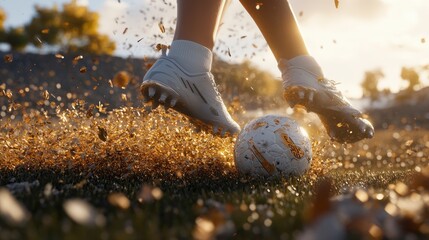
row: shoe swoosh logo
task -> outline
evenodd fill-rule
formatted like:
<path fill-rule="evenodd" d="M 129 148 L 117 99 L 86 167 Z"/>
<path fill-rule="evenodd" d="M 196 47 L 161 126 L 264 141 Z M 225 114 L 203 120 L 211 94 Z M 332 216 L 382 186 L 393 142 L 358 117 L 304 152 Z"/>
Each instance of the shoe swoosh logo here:
<path fill-rule="evenodd" d="M 206 105 L 207 104 L 209 103 L 207 101 L 199 89 L 194 82 L 193 84 L 192 82 L 192 86 L 191 84 L 187 79 L 183 79 L 181 76 L 180 78 L 186 89 L 187 87 L 188 89 L 187 85 L 188 87 L 189 85 L 189 89 L 195 94 L 195 92 L 197 93 Z M 195 89 L 195 91 L 193 90 Z"/>
<path fill-rule="evenodd" d="M 206 100 L 199 90 L 195 84 L 193 84 L 194 87 L 197 92 L 204 102 L 207 104 L 207 101 Z"/>

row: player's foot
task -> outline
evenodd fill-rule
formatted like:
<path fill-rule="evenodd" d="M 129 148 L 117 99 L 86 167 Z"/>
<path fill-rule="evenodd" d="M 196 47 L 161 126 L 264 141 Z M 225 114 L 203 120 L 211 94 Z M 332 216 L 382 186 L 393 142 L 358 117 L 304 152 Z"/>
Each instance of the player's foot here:
<path fill-rule="evenodd" d="M 228 112 L 218 91 L 213 76 L 210 72 L 198 73 L 192 73 L 187 71 L 177 62 L 170 58 L 166 54 L 166 49 L 163 49 L 162 55 L 144 76 L 141 88 L 141 93 L 143 94 L 145 102 L 152 102 L 152 110 L 162 104 L 166 109 L 171 108 L 188 116 L 191 122 L 198 127 L 218 135 L 224 136 L 226 133 L 233 134 L 238 133 L 240 129 L 239 125 L 233 120 Z"/>
<path fill-rule="evenodd" d="M 353 107 L 343 95 L 336 88 L 334 82 L 324 78 L 321 69 L 315 60 L 310 56 L 301 56 L 288 61 L 283 59 L 279 63 L 279 67 L 282 72 L 284 90 L 284 97 L 291 107 L 299 106 L 304 107 L 307 111 L 317 113 L 332 140 L 340 142 L 352 143 L 367 138 L 372 138 L 374 134 L 374 129 L 371 123 L 366 119 L 360 111 Z"/>

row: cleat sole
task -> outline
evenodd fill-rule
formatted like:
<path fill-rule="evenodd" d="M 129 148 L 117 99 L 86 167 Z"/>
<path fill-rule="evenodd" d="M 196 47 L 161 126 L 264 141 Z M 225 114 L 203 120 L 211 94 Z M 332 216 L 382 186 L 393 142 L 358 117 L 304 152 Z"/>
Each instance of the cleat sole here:
<path fill-rule="evenodd" d="M 216 130 L 212 124 L 206 123 L 200 120 L 196 119 L 191 116 L 187 110 L 184 103 L 180 101 L 180 95 L 174 90 L 169 87 L 162 84 L 158 82 L 150 80 L 147 80 L 142 83 L 140 90 L 144 98 L 144 102 L 151 102 L 151 110 L 156 109 L 159 105 L 163 105 L 165 110 L 171 108 L 185 115 L 194 126 L 196 126 L 196 133 L 202 130 L 206 132 L 211 133 L 214 135 L 223 137 L 226 136 L 233 136 L 235 133 L 227 129 L 223 130 L 223 128 L 216 127 Z"/>
<path fill-rule="evenodd" d="M 370 122 L 364 118 L 360 112 L 349 105 L 346 104 L 342 105 L 334 105 L 339 103 L 332 101 L 333 107 L 320 104 L 320 100 L 327 97 L 318 92 L 314 89 L 300 86 L 293 86 L 285 89 L 284 98 L 292 108 L 299 106 L 304 107 L 307 111 L 316 113 L 319 117 L 327 130 L 328 134 L 333 141 L 347 143 L 352 143 L 367 138 L 372 138 L 374 134 L 373 128 Z"/>

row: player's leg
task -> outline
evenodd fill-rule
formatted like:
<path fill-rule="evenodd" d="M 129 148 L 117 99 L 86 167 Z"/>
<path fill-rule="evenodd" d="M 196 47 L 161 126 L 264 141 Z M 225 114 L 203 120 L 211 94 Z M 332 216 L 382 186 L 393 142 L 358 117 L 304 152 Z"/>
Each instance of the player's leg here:
<path fill-rule="evenodd" d="M 216 36 L 219 26 L 226 4 L 226 0 L 177 0 L 177 21 L 174 40 L 185 40 L 194 42 L 202 45 L 209 49 L 213 48 Z"/>
<path fill-rule="evenodd" d="M 241 3 L 256 23 L 271 49 L 278 62 L 281 59 L 290 59 L 296 56 L 304 55 L 308 55 L 308 52 L 293 13 L 290 8 L 289 3 L 285 0 L 240 0 Z"/>
<path fill-rule="evenodd" d="M 167 49 L 163 48 L 163 54 L 144 76 L 141 90 L 146 102 L 152 102 L 152 108 L 156 108 L 160 104 L 167 108 L 172 108 L 188 116 L 192 122 L 216 134 L 237 133 L 240 129 L 239 125 L 233 120 L 227 111 L 215 84 L 213 76 L 210 72 L 212 61 L 212 49 L 222 15 L 226 4 L 226 0 L 178 0 L 178 15 L 175 35 L 168 54 Z"/>
<path fill-rule="evenodd" d="M 287 0 L 239 0 L 257 24 L 278 62 L 278 66 L 282 73 L 283 83 L 285 90 L 284 96 L 292 107 L 297 105 L 305 107 L 308 111 L 315 112 L 322 121 L 328 133 L 332 139 L 341 142 L 353 142 L 358 141 L 364 138 L 370 138 L 374 135 L 374 130 L 370 122 L 363 118 L 362 113 L 351 105 L 336 88 L 334 83 L 325 78 L 320 67 L 313 57 L 310 56 L 307 50 L 295 18 Z"/>

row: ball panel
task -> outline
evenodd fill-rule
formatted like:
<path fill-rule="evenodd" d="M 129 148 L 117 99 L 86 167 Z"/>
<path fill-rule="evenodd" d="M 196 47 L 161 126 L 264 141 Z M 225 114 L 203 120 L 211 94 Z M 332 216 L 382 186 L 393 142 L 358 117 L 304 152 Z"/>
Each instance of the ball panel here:
<path fill-rule="evenodd" d="M 250 140 L 250 149 L 255 157 L 268 174 L 268 175 L 272 175 L 275 171 L 276 170 L 273 164 L 269 161 L 267 159 L 262 152 L 258 149 L 253 141 L 254 140 Z"/>
<path fill-rule="evenodd" d="M 308 169 L 311 162 L 312 153 L 311 148 L 311 143 L 307 135 L 303 132 L 301 127 L 293 120 L 286 117 L 272 115 L 268 115 L 251 121 L 243 128 L 237 139 L 234 151 L 235 164 L 239 172 L 255 176 L 278 176 L 301 175 Z"/>

